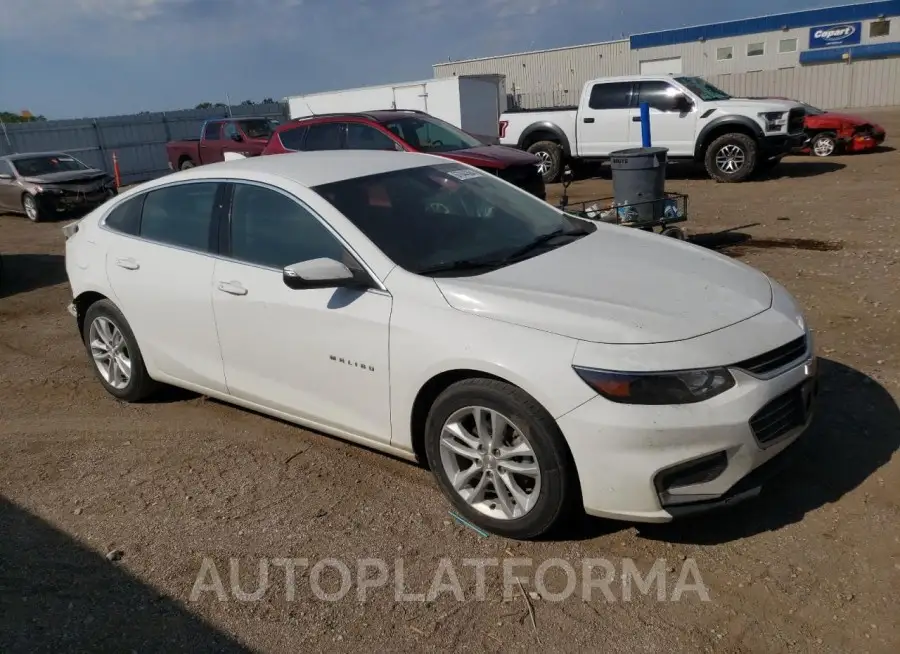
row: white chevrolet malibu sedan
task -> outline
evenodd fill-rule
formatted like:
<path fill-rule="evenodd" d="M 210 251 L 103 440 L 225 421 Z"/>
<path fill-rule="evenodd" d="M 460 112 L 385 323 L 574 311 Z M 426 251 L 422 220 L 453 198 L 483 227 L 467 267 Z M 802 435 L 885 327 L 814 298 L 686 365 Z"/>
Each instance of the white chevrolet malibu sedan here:
<path fill-rule="evenodd" d="M 366 151 L 333 151 L 268 156 L 209 165 L 169 175 L 127 191 L 66 228 L 66 267 L 75 300 L 70 307 L 99 381 L 113 396 L 132 403 L 147 398 L 161 383 L 178 386 L 427 465 L 461 516 L 487 531 L 515 538 L 535 538 L 581 508 L 593 516 L 659 523 L 753 496 L 809 423 L 816 386 L 812 340 L 800 309 L 784 288 L 753 268 L 694 245 L 632 229 L 589 221 L 568 215 L 489 173 L 429 155 Z"/>

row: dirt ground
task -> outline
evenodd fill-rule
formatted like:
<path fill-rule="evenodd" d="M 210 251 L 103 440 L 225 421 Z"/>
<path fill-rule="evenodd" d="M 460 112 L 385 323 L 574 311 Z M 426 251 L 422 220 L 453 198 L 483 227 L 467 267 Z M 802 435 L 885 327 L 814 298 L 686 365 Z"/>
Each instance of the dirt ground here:
<path fill-rule="evenodd" d="M 781 281 L 803 303 L 815 332 L 823 379 L 818 413 L 803 455 L 762 497 L 723 514 L 664 526 L 638 526 L 586 519 L 554 539 L 529 544 L 482 536 L 456 523 L 427 470 L 208 399 L 175 391 L 139 407 L 117 403 L 95 380 L 69 314 L 60 224 L 31 224 L 21 217 L 0 216 L 0 248 L 6 267 L 0 302 L 0 651 L 95 651 L 138 652 L 390 650 L 674 652 L 900 652 L 900 430 L 900 222 L 900 152 L 890 148 L 900 130 L 900 111 L 877 111 L 872 116 L 888 128 L 888 146 L 876 153 L 823 160 L 792 156 L 768 179 L 736 185 L 718 185 L 689 170 L 672 169 L 667 188 L 690 194 L 690 233 Z M 317 562 L 329 557 L 346 566 L 351 589 L 333 602 L 316 598 Z M 463 602 L 448 590 L 427 601 L 396 601 L 397 592 L 428 593 L 443 560 L 460 582 Z M 609 593 L 583 591 L 583 560 L 604 559 L 614 574 Z M 386 560 L 388 581 L 360 598 L 357 560 Z M 663 597 L 626 585 L 631 564 L 646 580 L 662 558 Z M 611 195 L 609 180 L 578 181 L 570 190 L 574 199 Z M 556 602 L 568 579 L 559 564 L 549 570 L 542 588 L 538 566 L 557 558 L 574 567 L 575 592 Z M 255 590 L 261 562 L 270 582 L 258 600 L 232 591 L 229 561 L 245 593 Z M 676 582 L 694 563 L 709 597 L 691 589 L 678 596 Z M 342 580 L 334 567 L 325 567 L 318 594 L 338 592 Z M 487 567 L 482 597 L 470 559 L 493 559 L 501 564 Z M 224 595 L 208 590 L 191 596 L 205 559 L 204 583 L 223 582 Z M 294 585 L 286 580 L 284 559 L 306 558 L 311 569 L 297 566 Z M 503 561 L 531 559 L 510 571 L 522 579 L 504 584 Z"/>

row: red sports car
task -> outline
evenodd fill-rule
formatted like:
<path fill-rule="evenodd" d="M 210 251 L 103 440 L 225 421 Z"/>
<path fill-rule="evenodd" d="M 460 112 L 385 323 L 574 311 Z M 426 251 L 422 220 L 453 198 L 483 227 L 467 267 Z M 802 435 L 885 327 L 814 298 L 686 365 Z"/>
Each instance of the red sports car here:
<path fill-rule="evenodd" d="M 886 135 L 884 128 L 860 116 L 828 111 L 804 104 L 807 114 L 805 120 L 805 130 L 809 138 L 802 151 L 821 157 L 831 156 L 835 154 L 871 151 L 884 142 Z"/>
<path fill-rule="evenodd" d="M 885 141 L 886 133 L 883 127 L 859 116 L 823 110 L 808 104 L 800 102 L 806 111 L 805 126 L 808 141 L 797 151 L 820 157 L 826 157 L 838 154 L 871 151 Z M 774 99 L 792 100 L 791 98 L 779 97 Z"/>

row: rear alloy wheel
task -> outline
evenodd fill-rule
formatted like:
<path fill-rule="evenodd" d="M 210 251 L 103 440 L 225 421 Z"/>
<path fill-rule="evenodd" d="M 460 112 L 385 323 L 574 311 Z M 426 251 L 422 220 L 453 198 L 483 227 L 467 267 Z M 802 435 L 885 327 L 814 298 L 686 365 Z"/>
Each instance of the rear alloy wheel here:
<path fill-rule="evenodd" d="M 193 168 L 194 166 L 193 162 L 191 160 L 187 159 L 182 162 L 180 166 L 180 170 L 187 170 Z"/>
<path fill-rule="evenodd" d="M 562 165 L 563 151 L 559 144 L 549 141 L 540 141 L 530 146 L 527 151 L 537 156 L 539 160 L 539 171 L 543 178 L 545 183 L 554 183 L 559 180 L 562 170 Z"/>
<path fill-rule="evenodd" d="M 813 155 L 817 157 L 827 157 L 835 155 L 838 149 L 836 135 L 832 133 L 818 133 L 812 140 L 810 144 L 810 150 Z"/>
<path fill-rule="evenodd" d="M 106 390 L 115 397 L 128 402 L 138 402 L 148 397 L 157 387 L 157 383 L 151 379 L 145 367 L 141 353 L 134 336 L 125 318 L 114 304 L 108 300 L 101 300 L 90 306 L 86 313 L 84 323 L 84 343 L 98 377 Z"/>
<path fill-rule="evenodd" d="M 40 222 L 43 216 L 41 214 L 36 197 L 29 193 L 23 195 L 22 201 L 23 211 L 28 219 L 34 222 Z"/>
<path fill-rule="evenodd" d="M 534 538 L 549 531 L 578 501 L 576 474 L 563 440 L 553 419 L 527 394 L 519 388 L 498 380 L 468 379 L 453 384 L 438 397 L 430 411 L 425 428 L 425 446 L 428 463 L 441 489 L 465 519 L 482 529 L 503 536 L 519 539 Z"/>
<path fill-rule="evenodd" d="M 757 154 L 757 144 L 751 137 L 740 133 L 731 133 L 719 137 L 710 144 L 705 154 L 705 166 L 709 176 L 718 182 L 732 183 L 745 181 L 756 170 Z"/>

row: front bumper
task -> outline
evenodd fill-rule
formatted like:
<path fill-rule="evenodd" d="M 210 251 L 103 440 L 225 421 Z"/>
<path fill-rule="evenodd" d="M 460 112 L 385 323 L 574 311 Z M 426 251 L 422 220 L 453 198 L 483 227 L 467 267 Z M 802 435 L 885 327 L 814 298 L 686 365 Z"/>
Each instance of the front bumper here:
<path fill-rule="evenodd" d="M 735 369 L 736 387 L 716 398 L 694 405 L 640 406 L 612 403 L 598 396 L 557 420 L 569 445 L 578 470 L 585 510 L 591 515 L 640 522 L 668 522 L 673 518 L 720 508 L 757 495 L 768 478 L 781 465 L 783 456 L 810 424 L 816 385 L 815 358 L 810 354 L 793 367 L 771 379 L 761 379 Z M 800 387 L 808 388 L 802 408 L 780 427 L 775 438 L 763 437 L 766 420 L 784 420 L 786 416 L 771 409 L 779 407 L 789 393 L 800 393 Z"/>
<path fill-rule="evenodd" d="M 760 153 L 763 158 L 769 158 L 786 155 L 798 149 L 803 147 L 807 140 L 807 135 L 803 132 L 791 134 L 770 135 L 761 137 L 759 143 L 759 149 Z"/>
<path fill-rule="evenodd" d="M 875 149 L 884 142 L 887 134 L 883 131 L 873 131 L 875 132 L 862 133 L 856 134 L 846 140 L 842 145 L 843 149 L 848 153 L 869 151 Z"/>
<path fill-rule="evenodd" d="M 81 214 L 86 213 L 100 206 L 105 202 L 116 195 L 117 191 L 113 188 L 101 188 L 95 192 L 85 193 L 59 193 L 41 192 L 35 197 L 40 211 L 46 214 L 67 215 Z"/>

